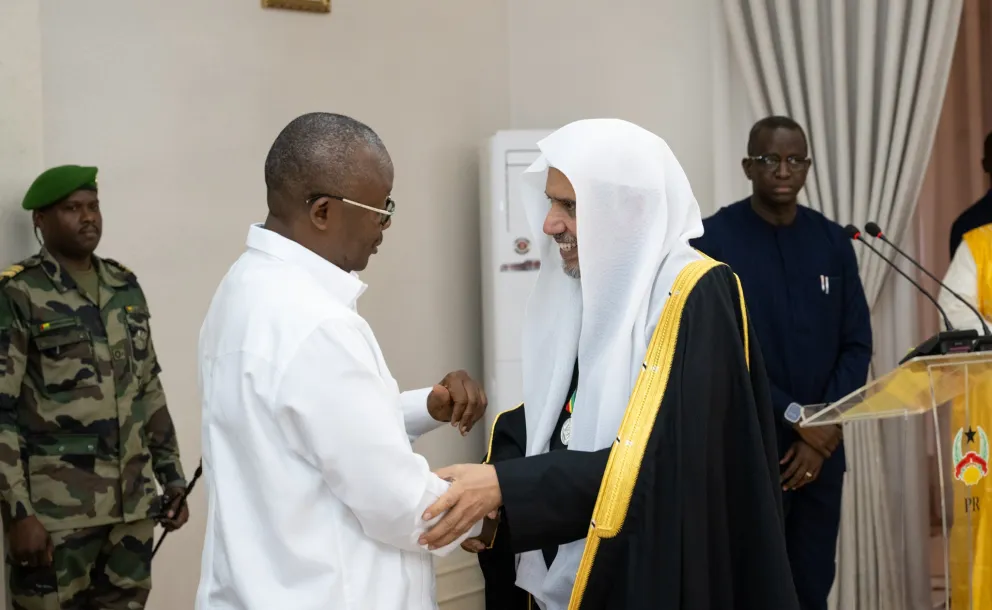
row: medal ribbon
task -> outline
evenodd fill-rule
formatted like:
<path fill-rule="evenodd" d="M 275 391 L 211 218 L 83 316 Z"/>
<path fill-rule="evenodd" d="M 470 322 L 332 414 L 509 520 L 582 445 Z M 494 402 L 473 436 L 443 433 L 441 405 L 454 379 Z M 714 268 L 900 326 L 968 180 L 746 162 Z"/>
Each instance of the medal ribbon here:
<path fill-rule="evenodd" d="M 566 405 L 565 409 L 567 413 L 571 414 L 573 407 L 577 390 L 577 387 L 572 393 Z"/>

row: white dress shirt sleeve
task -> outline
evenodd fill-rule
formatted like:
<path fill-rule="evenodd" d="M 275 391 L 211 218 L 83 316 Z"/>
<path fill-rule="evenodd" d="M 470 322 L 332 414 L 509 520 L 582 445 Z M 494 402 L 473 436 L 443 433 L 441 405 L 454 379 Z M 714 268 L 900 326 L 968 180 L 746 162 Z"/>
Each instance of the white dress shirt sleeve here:
<path fill-rule="evenodd" d="M 944 279 L 944 284 L 959 295 L 971 305 L 977 306 L 977 266 L 972 253 L 966 242 L 962 242 L 956 251 Z M 973 329 L 981 333 L 982 329 L 979 319 L 966 305 L 942 288 L 938 298 L 939 305 L 944 308 L 951 323 L 957 329 L 962 330 Z M 992 322 L 987 321 L 991 326 Z"/>
<path fill-rule="evenodd" d="M 345 321 L 331 320 L 319 325 L 303 343 L 288 365 L 278 385 L 276 420 L 291 449 L 319 471 L 332 492 L 352 511 L 369 537 L 403 550 L 427 552 L 417 541 L 429 524 L 422 520 L 423 513 L 450 485 L 432 473 L 425 459 L 413 451 L 407 438 L 395 383 L 388 382 L 380 375 L 373 350 L 360 331 Z M 481 521 L 469 532 L 448 546 L 432 551 L 435 555 L 447 555 L 467 538 L 481 534 Z"/>
<path fill-rule="evenodd" d="M 433 388 L 429 387 L 401 393 L 400 398 L 404 417 L 405 427 L 411 443 L 421 436 L 441 426 L 445 422 L 440 422 L 434 419 L 427 410 L 427 399 Z"/>

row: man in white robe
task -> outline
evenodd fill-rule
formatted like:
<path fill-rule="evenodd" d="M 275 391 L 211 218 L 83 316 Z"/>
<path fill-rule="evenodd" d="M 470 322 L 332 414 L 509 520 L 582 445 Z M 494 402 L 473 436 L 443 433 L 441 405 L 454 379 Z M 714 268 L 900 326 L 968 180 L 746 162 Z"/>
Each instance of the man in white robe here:
<path fill-rule="evenodd" d="M 295 119 L 277 137 L 266 159 L 265 176 L 269 214 L 264 224 L 250 227 L 246 250 L 225 276 L 213 299 L 200 333 L 199 365 L 203 418 L 203 463 L 208 492 L 207 524 L 196 610 L 436 610 L 432 553 L 417 541 L 428 525 L 421 513 L 449 487 L 410 446 L 414 438 L 450 420 L 465 434 L 483 414 L 487 402 L 482 389 L 463 372 L 450 373 L 435 387 L 400 393 L 371 329 L 355 308 L 366 287 L 357 275 L 376 251 L 396 207 L 391 198 L 393 167 L 384 145 L 370 128 L 348 117 L 315 112 Z M 432 552 L 440 556 L 457 547 L 457 541 Z"/>

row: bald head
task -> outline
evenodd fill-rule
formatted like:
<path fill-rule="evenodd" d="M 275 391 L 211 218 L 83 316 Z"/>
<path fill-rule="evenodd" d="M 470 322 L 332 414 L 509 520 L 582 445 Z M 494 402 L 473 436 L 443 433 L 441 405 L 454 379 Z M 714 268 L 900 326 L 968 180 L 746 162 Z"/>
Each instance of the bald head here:
<path fill-rule="evenodd" d="M 357 198 L 355 192 L 362 183 L 377 178 L 392 182 L 392 163 L 384 145 L 376 133 L 363 123 L 343 115 L 328 113 L 309 113 L 296 118 L 281 131 L 272 145 L 266 158 L 264 171 L 270 215 L 285 218 L 294 211 L 306 213 L 305 201 L 318 194 L 349 198 Z"/>

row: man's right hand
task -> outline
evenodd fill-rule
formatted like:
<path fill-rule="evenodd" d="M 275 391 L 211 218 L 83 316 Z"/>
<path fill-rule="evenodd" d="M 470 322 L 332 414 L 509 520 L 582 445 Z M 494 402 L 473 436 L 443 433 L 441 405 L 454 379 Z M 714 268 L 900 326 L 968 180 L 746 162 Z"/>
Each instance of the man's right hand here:
<path fill-rule="evenodd" d="M 829 425 L 805 427 L 794 425 L 793 427 L 804 442 L 813 448 L 825 458 L 829 458 L 839 445 L 842 439 L 842 430 L 841 426 L 835 425 Z"/>
<path fill-rule="evenodd" d="M 48 566 L 52 565 L 54 548 L 48 532 L 39 520 L 34 515 L 16 521 L 12 524 L 8 533 L 9 549 L 14 560 L 22 565 L 34 567 Z"/>
<path fill-rule="evenodd" d="M 435 472 L 437 476 L 452 483 L 446 492 L 426 510 L 422 518 L 427 521 L 438 515 L 445 515 L 419 538 L 418 543 L 432 550 L 443 548 L 471 529 L 473 525 L 479 522 L 502 505 L 502 497 L 495 468 L 488 464 L 463 464 L 442 468 Z"/>

